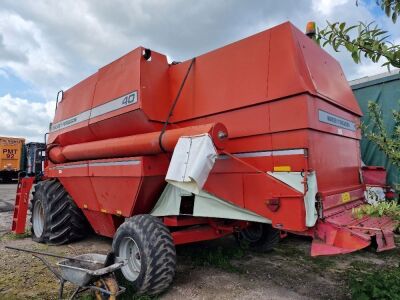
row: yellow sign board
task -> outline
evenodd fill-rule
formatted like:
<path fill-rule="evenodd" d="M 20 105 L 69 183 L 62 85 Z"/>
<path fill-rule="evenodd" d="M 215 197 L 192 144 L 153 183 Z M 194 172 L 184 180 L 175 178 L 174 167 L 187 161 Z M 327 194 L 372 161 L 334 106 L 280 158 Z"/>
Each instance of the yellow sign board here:
<path fill-rule="evenodd" d="M 346 193 L 342 193 L 341 196 L 342 203 L 345 203 L 350 201 L 351 199 L 350 193 L 348 192 L 344 192 Z"/>

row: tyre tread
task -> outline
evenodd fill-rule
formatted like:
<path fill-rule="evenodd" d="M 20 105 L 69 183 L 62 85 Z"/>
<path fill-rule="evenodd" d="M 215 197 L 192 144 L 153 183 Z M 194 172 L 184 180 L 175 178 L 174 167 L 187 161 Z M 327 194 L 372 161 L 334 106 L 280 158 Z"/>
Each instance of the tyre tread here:
<path fill-rule="evenodd" d="M 32 236 L 34 240 L 39 242 L 58 245 L 75 241 L 83 238 L 90 229 L 88 224 L 82 212 L 75 204 L 60 182 L 56 180 L 45 180 L 37 184 L 33 193 L 33 198 L 31 208 L 32 213 L 35 202 L 40 199 L 44 205 L 45 215 L 45 222 L 44 231 L 41 238 L 35 236 L 32 229 Z M 32 215 L 31 213 L 31 223 L 33 224 Z"/>
<path fill-rule="evenodd" d="M 176 252 L 172 237 L 167 227 L 156 217 L 149 215 L 136 215 L 123 223 L 117 231 L 113 243 L 113 252 L 118 253 L 117 245 L 115 241 L 121 239 L 126 232 L 134 232 L 141 243 L 146 261 L 146 270 L 144 270 L 144 276 L 140 276 L 134 283 L 135 289 L 137 294 L 142 294 L 155 295 L 161 293 L 169 287 L 173 280 L 175 274 L 176 260 Z"/>

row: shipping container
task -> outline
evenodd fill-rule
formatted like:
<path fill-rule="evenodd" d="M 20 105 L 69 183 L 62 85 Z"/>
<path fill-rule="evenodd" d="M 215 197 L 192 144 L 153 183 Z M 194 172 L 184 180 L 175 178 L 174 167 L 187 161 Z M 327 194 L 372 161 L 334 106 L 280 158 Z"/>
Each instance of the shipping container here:
<path fill-rule="evenodd" d="M 391 70 L 393 71 L 373 76 L 369 76 L 354 80 L 349 82 L 362 111 L 364 115 L 361 121 L 368 126 L 371 121 L 368 109 L 368 103 L 373 102 L 378 103 L 382 111 L 384 125 L 390 135 L 394 132 L 396 124 L 392 112 L 394 110 L 399 110 L 400 100 L 400 70 Z M 362 159 L 365 164 L 371 166 L 384 166 L 387 171 L 387 183 L 393 186 L 400 183 L 400 170 L 389 159 L 386 154 L 381 151 L 376 144 L 364 137 L 361 139 L 361 149 Z"/>

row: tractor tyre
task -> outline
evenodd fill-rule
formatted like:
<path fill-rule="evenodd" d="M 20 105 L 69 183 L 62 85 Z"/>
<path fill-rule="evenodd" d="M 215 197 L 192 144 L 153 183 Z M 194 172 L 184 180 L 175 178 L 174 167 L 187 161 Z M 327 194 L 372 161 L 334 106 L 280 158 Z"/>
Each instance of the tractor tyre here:
<path fill-rule="evenodd" d="M 239 232 L 234 235 L 240 247 L 243 248 L 253 250 L 257 252 L 268 252 L 273 250 L 273 249 L 278 243 L 280 239 L 280 231 L 274 228 L 270 224 L 256 223 L 252 223 L 247 227 L 243 229 Z"/>
<path fill-rule="evenodd" d="M 172 282 L 175 274 L 176 262 L 176 252 L 172 237 L 168 228 L 164 225 L 160 219 L 150 215 L 138 215 L 126 220 L 118 229 L 114 237 L 112 245 L 113 251 L 117 257 L 127 260 L 127 264 L 120 269 L 117 273 L 117 277 L 124 282 L 124 286 L 129 290 L 138 295 L 144 294 L 151 295 L 159 294 L 168 288 Z"/>
<path fill-rule="evenodd" d="M 46 180 L 38 183 L 34 188 L 33 197 L 30 208 L 31 212 L 31 226 L 32 239 L 37 242 L 57 245 L 64 244 L 81 239 L 90 231 L 89 225 L 81 210 L 75 204 L 60 182 L 56 180 Z"/>

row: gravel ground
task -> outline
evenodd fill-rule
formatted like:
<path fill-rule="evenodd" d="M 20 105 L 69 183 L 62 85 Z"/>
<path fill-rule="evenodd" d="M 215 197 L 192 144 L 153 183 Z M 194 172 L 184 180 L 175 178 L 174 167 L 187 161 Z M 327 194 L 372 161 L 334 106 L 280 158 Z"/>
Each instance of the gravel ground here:
<path fill-rule="evenodd" d="M 348 272 L 354 270 L 355 266 L 362 265 L 367 268 L 379 268 L 398 265 L 400 261 L 400 249 L 378 254 L 369 249 L 342 256 L 310 258 L 310 240 L 293 236 L 289 236 L 280 242 L 279 246 L 271 253 L 259 254 L 244 252 L 237 248 L 234 239 L 230 237 L 218 240 L 177 247 L 178 259 L 177 273 L 173 284 L 169 290 L 158 298 L 165 299 L 346 299 L 350 298 L 346 280 Z M 13 204 L 16 185 L 0 185 L 0 201 L 3 207 L 0 212 L 0 299 L 57 299 L 57 281 L 39 260 L 28 254 L 12 252 L 3 247 L 9 245 L 67 255 L 74 255 L 91 252 L 107 253 L 111 246 L 111 239 L 95 236 L 91 236 L 82 241 L 68 245 L 58 246 L 49 246 L 33 242 L 28 235 L 18 237 L 7 232 L 10 227 L 12 214 L 7 203 Z M 71 293 L 72 287 L 67 285 L 66 292 Z M 91 297 L 87 294 L 85 300 Z"/>

